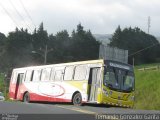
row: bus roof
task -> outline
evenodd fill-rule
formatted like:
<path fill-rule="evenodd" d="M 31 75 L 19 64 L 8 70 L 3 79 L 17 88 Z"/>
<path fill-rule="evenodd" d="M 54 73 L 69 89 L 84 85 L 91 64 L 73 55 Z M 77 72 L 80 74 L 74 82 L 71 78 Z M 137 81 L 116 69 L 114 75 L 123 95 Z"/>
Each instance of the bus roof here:
<path fill-rule="evenodd" d="M 119 62 L 110 60 L 98 59 L 99 60 L 94 60 L 80 61 L 75 62 L 61 63 L 55 64 L 45 65 L 33 66 L 25 67 L 12 69 L 15 71 L 20 70 L 31 69 L 35 68 L 34 69 L 38 68 L 36 69 L 47 67 L 54 67 L 52 66 L 57 67 L 64 66 L 73 65 L 88 64 L 97 64 L 95 63 L 110 65 L 108 64 L 112 62 L 117 64 L 114 64 L 115 65 L 117 66 L 116 67 L 123 67 L 128 66 L 125 68 L 129 67 L 129 70 L 133 71 L 133 66 L 129 65 L 130 64 L 126 64 Z M 117 65 L 119 66 L 116 65 L 118 64 L 122 65 L 121 66 Z"/>
<path fill-rule="evenodd" d="M 56 64 L 44 65 L 35 66 L 31 66 L 19 68 L 12 69 L 16 71 L 17 70 L 29 69 L 36 68 L 50 67 L 55 66 L 55 67 L 58 66 L 62 66 L 67 65 L 65 66 L 70 65 L 76 65 L 85 64 L 89 64 L 102 63 L 103 65 L 104 61 L 103 59 L 97 59 L 99 60 L 94 60 L 80 61 L 75 62 L 61 63 Z"/>

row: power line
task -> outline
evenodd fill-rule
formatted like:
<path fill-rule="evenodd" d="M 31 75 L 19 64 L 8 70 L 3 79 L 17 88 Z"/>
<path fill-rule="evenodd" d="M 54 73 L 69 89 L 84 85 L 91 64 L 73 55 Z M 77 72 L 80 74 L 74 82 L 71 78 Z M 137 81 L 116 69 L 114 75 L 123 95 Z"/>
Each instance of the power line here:
<path fill-rule="evenodd" d="M 3 9 L 5 12 L 10 18 L 16 26 L 18 29 L 18 24 L 17 23 L 10 14 L 4 6 L 0 3 L 0 5 Z"/>
<path fill-rule="evenodd" d="M 36 29 L 36 26 L 33 21 L 33 20 L 29 14 L 22 1 L 20 0 L 19 0 L 22 6 L 28 17 Z"/>
<path fill-rule="evenodd" d="M 159 44 L 160 44 L 160 43 L 159 43 L 152 45 L 138 51 L 129 55 L 128 57 L 132 56 L 139 53 L 143 51 L 151 48 Z"/>
<path fill-rule="evenodd" d="M 19 13 L 17 9 L 14 5 L 11 0 L 9 0 L 10 3 L 15 10 L 16 12 L 19 16 L 24 22 L 30 30 L 31 32 L 32 30 L 29 25 L 25 22 L 25 20 L 21 14 Z"/>

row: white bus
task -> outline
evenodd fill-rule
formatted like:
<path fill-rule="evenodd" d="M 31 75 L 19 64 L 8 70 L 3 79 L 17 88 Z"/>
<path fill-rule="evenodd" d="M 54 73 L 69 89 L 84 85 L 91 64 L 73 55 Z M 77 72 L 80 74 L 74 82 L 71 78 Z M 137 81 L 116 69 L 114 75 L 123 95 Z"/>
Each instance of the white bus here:
<path fill-rule="evenodd" d="M 12 76 L 11 76 L 9 92 L 10 99 L 16 100 L 20 100 L 26 102 L 37 101 L 60 102 L 71 102 L 75 105 L 80 105 L 83 103 L 87 103 L 108 104 L 118 106 L 133 107 L 134 101 L 134 76 L 133 67 L 130 65 L 113 61 L 107 61 L 102 59 L 100 60 L 95 60 L 75 62 L 58 64 L 47 65 L 39 66 L 26 67 L 13 69 Z"/>

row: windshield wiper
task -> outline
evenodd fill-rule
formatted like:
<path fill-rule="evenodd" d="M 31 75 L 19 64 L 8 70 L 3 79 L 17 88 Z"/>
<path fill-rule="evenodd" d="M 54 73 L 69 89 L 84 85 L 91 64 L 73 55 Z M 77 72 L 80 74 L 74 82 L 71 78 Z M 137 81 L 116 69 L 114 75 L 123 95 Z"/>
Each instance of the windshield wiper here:
<path fill-rule="evenodd" d="M 110 84 L 107 84 L 107 87 L 112 88 L 113 88 L 112 84 L 108 83 Z"/>
<path fill-rule="evenodd" d="M 108 83 L 104 83 L 104 85 L 110 88 L 114 87 L 111 85 L 113 84 Z"/>
<path fill-rule="evenodd" d="M 129 88 L 121 90 L 125 92 L 129 92 L 133 91 L 132 87 L 129 87 Z"/>
<path fill-rule="evenodd" d="M 114 88 L 112 84 L 108 83 L 105 85 L 112 90 L 119 91 L 119 92 L 123 90 L 117 89 L 119 88 Z"/>

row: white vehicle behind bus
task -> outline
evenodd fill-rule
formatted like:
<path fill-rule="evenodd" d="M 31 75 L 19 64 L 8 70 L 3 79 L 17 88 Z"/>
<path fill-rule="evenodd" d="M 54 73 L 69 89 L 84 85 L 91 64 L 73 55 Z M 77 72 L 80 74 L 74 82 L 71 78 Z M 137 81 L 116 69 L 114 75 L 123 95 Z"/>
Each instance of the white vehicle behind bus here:
<path fill-rule="evenodd" d="M 2 92 L 0 92 L 0 101 L 4 101 L 5 99 L 5 98 Z"/>

